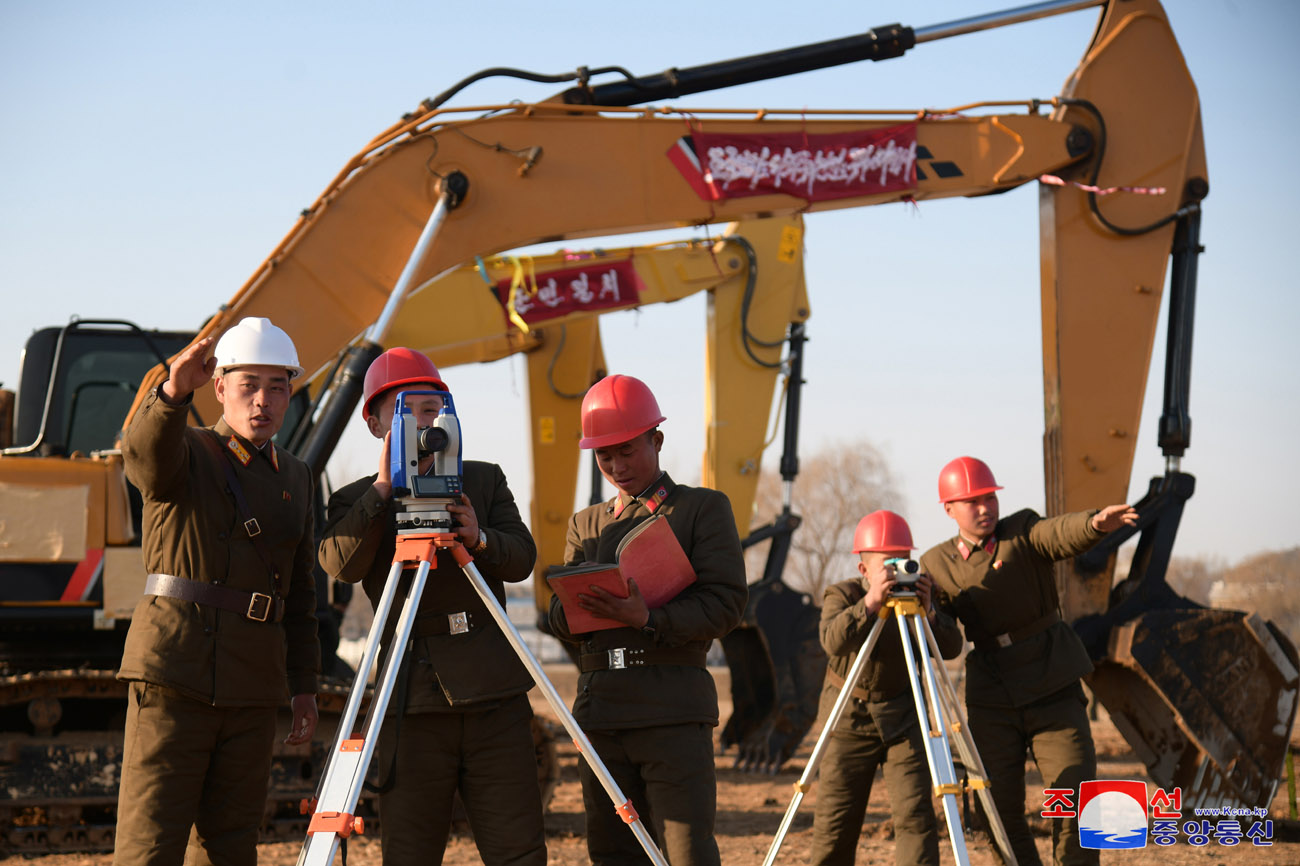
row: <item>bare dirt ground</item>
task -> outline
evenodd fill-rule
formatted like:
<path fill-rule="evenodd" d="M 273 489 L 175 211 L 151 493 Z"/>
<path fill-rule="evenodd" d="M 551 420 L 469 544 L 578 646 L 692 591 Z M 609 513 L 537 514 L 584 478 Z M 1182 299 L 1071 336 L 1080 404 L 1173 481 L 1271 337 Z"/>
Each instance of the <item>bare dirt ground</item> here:
<path fill-rule="evenodd" d="M 793 760 L 777 776 L 757 776 L 732 770 L 733 756 L 718 756 L 718 816 L 716 830 L 723 863 L 744 866 L 761 863 L 775 834 L 815 741 L 816 730 L 812 731 Z M 1275 827 L 1272 847 L 1254 847 L 1249 843 L 1227 848 L 1212 841 L 1202 849 L 1191 846 L 1181 837 L 1173 847 L 1101 853 L 1101 864 L 1199 866 L 1240 863 L 1255 866 L 1300 866 L 1300 822 L 1287 821 L 1287 786 L 1283 781 L 1269 811 Z M 549 864 L 571 866 L 588 863 L 583 835 L 585 822 L 577 770 L 578 753 L 564 737 L 558 743 L 561 777 L 546 815 Z M 895 853 L 884 777 L 878 775 L 858 848 L 858 866 L 893 866 Z M 1099 755 L 1099 778 L 1146 780 L 1143 768 L 1103 712 L 1093 729 Z M 807 863 L 812 835 L 812 817 L 817 791 L 816 784 L 805 799 L 783 846 L 777 863 Z M 37 866 L 111 866 L 110 854 L 65 854 L 28 857 Z M 469 834 L 453 836 L 442 861 L 449 866 L 470 866 L 481 862 Z M 354 837 L 349 844 L 348 861 L 356 866 L 379 866 L 382 860 L 378 840 Z M 290 866 L 297 861 L 300 843 L 273 843 L 259 847 L 260 861 L 267 866 Z M 971 866 L 995 866 L 999 861 L 987 840 L 976 834 L 967 840 Z M 572 700 L 577 674 L 567 665 L 547 666 L 549 675 L 566 701 Z M 1040 857 L 1051 863 L 1049 818 L 1033 820 Z M 1031 763 L 1027 776 L 1027 804 L 1042 803 L 1042 781 Z M 724 720 L 730 713 L 728 671 L 716 670 Z M 535 689 L 532 694 L 535 711 L 550 718 L 555 716 Z M 941 840 L 942 863 L 956 863 L 946 833 Z M 1300 748 L 1300 737 L 1293 740 L 1293 748 Z"/>

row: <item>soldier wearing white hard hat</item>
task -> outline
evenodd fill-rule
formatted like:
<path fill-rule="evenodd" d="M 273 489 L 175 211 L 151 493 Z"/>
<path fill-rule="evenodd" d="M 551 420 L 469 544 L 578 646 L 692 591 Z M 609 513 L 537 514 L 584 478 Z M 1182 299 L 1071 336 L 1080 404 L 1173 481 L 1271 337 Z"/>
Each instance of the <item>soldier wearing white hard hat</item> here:
<path fill-rule="evenodd" d="M 245 318 L 224 334 L 213 349 L 212 337 L 195 342 L 172 362 L 168 379 L 147 397 L 122 438 L 126 474 L 144 497 L 142 551 L 148 575 L 145 593 L 135 609 L 118 678 L 130 682 L 114 863 L 181 866 L 189 846 L 193 862 L 255 866 L 258 829 L 263 819 L 278 708 L 290 702 L 294 717 L 286 744 L 307 744 L 315 730 L 319 646 L 316 638 L 312 482 L 307 466 L 271 442 L 285 419 L 293 379 L 303 373 L 291 338 L 266 318 Z M 186 426 L 193 392 L 211 380 L 224 415 L 210 428 Z"/>

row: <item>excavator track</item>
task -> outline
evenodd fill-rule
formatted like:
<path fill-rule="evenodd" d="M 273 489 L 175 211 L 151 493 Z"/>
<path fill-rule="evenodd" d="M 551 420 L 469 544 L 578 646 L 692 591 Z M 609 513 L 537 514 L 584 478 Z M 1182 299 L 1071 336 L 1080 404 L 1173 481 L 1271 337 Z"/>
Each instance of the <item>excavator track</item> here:
<path fill-rule="evenodd" d="M 109 851 L 113 849 L 128 686 L 110 670 L 67 669 L 40 671 L 0 676 L 0 720 L 8 734 L 0 747 L 0 855 Z M 304 746 L 286 746 L 277 739 L 272 765 L 270 792 L 260 836 L 262 843 L 305 839 L 308 817 L 301 814 L 300 803 L 313 795 L 349 691 L 346 685 L 324 681 L 317 696 L 320 723 L 316 739 Z M 532 725 L 544 805 L 548 802 L 560 775 L 555 749 L 556 724 L 536 717 Z M 364 816 L 371 833 L 379 826 L 375 798 L 364 794 L 356 812 Z M 287 730 L 289 722 L 287 707 L 281 725 Z"/>

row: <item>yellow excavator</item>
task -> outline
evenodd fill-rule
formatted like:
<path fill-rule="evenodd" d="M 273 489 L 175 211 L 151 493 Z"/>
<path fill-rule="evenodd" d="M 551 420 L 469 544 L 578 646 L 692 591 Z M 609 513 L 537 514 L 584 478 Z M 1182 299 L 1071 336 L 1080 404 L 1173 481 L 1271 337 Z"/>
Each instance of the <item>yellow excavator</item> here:
<path fill-rule="evenodd" d="M 803 271 L 803 220 L 795 213 L 786 217 L 743 221 L 728 225 L 716 242 L 699 241 L 601 252 L 493 259 L 439 278 L 409 297 L 385 342 L 419 348 L 442 367 L 526 352 L 533 486 L 530 523 L 539 551 L 534 587 L 540 629 L 547 630 L 550 591 L 544 579 L 546 566 L 562 563 L 566 528 L 577 493 L 581 398 L 605 369 L 597 316 L 636 306 L 674 301 L 707 291 L 706 364 L 712 391 L 703 484 L 727 491 L 746 546 L 769 542 L 763 575 L 751 584 L 747 623 L 721 641 L 733 680 L 733 714 L 722 731 L 722 747 L 736 746 L 739 767 L 774 771 L 790 754 L 814 722 L 826 661 L 817 638 L 818 610 L 814 599 L 785 585 L 781 575 L 799 517 L 792 512 L 790 494 L 798 470 L 797 445 L 805 323 L 810 313 Z M 783 510 L 764 525 L 755 527 L 754 501 L 773 398 L 779 392 L 783 411 Z M 483 318 L 465 319 L 447 331 L 427 325 L 486 289 L 498 300 L 498 309 L 483 307 Z M 620 299 L 606 307 L 565 304 L 562 294 L 576 286 L 596 303 L 601 285 L 619 287 Z M 599 474 L 593 466 L 591 503 L 601 501 Z M 443 333 L 454 334 L 454 340 L 434 342 Z M 541 315 L 535 327 L 523 319 Z"/>
<path fill-rule="evenodd" d="M 1189 438 L 1187 399 L 1200 212 L 1208 187 L 1197 92 L 1158 0 L 1061 0 L 929 27 L 891 25 L 845 39 L 640 78 L 620 70 L 589 70 L 549 77 L 498 69 L 472 76 L 386 129 L 348 163 L 239 292 L 199 333 L 214 336 L 246 315 L 268 316 L 294 335 L 307 369 L 336 367 L 330 388 L 301 402 L 309 424 L 297 445 L 300 455 L 320 467 L 353 409 L 367 359 L 392 339 L 396 314 L 411 292 L 467 262 L 539 242 L 954 196 L 978 197 L 1048 178 L 1041 188 L 1045 459 L 1048 511 L 1058 513 L 1125 499 L 1167 267 L 1172 257 L 1165 404 L 1159 439 L 1168 467 L 1141 503 L 1138 552 L 1127 580 L 1112 587 L 1116 539 L 1062 568 L 1063 602 L 1098 664 L 1090 684 L 1162 786 L 1182 786 L 1189 807 L 1219 803 L 1266 804 L 1275 788 L 1295 712 L 1298 659 L 1289 641 L 1257 616 L 1203 609 L 1173 594 L 1163 580 L 1180 513 L 1195 481 L 1178 467 Z M 906 112 L 674 108 L 646 103 L 847 62 L 891 59 L 929 41 L 1088 7 L 1100 8 L 1097 30 L 1059 97 Z M 71 576 L 55 598 L 87 605 L 87 620 L 96 619 L 95 574 L 131 535 L 127 491 L 110 448 L 94 459 L 62 456 L 46 437 L 83 413 L 66 407 L 29 423 L 20 408 L 17 426 L 36 429 L 0 460 L 0 485 L 24 498 L 23 561 L 62 562 Z M 808 306 L 776 303 L 760 314 L 710 304 L 704 483 L 729 493 L 744 537 L 749 529 L 756 452 L 730 444 L 759 414 L 734 402 L 772 393 L 772 362 L 793 368 Z M 530 360 L 534 453 L 578 465 L 563 413 L 534 379 L 580 388 L 602 365 L 583 310 L 534 325 L 520 308 L 541 295 L 542 286 L 512 279 L 514 302 L 485 284 L 441 309 L 435 328 L 449 339 L 556 340 L 553 365 Z M 540 104 L 446 107 L 445 103 L 481 76 L 501 73 L 576 84 Z M 572 486 L 568 498 L 535 488 L 533 529 L 541 541 L 573 506 Z M 768 766 L 779 763 L 803 731 L 752 720 Z M 120 397 L 91 374 L 78 386 L 81 402 Z M 1124 187 L 1166 190 L 1165 194 L 1099 196 L 1099 190 Z M 764 597 L 759 587 L 746 624 L 761 628 Z M 770 687 L 736 702 L 783 701 Z M 141 394 L 166 376 L 163 366 L 141 383 Z M 199 400 L 195 411 L 211 420 L 215 406 Z M 512 311 L 530 331 L 510 331 Z M 67 342 L 50 337 L 52 357 Z M 745 386 L 766 376 L 767 390 Z"/>
<path fill-rule="evenodd" d="M 51 378 L 19 393 L 19 434 L 26 439 L 35 420 L 44 422 L 38 456 L 10 453 L 0 467 L 0 486 L 11 498 L 0 516 L 8 533 L 18 520 L 28 520 L 20 539 L 44 526 L 44 542 L 68 550 L 63 563 L 51 549 L 22 552 L 25 561 L 0 560 L 6 587 L 0 610 L 10 633 L 3 643 L 0 706 L 14 729 L 33 733 L 0 757 L 0 786 L 10 794 L 3 813 L 10 847 L 26 851 L 110 849 L 125 686 L 114 679 L 132 609 L 143 590 L 145 575 L 139 548 L 139 500 L 132 505 L 114 440 L 139 382 L 166 352 L 173 353 L 194 339 L 194 332 L 150 333 L 124 323 L 80 321 L 38 332 L 28 344 L 23 372 Z M 482 336 L 444 345 L 424 345 L 443 304 L 501 282 L 502 293 L 525 272 L 532 287 L 560 276 L 597 285 L 619 279 L 631 302 L 605 307 L 609 310 L 669 302 L 706 290 L 714 302 L 738 309 L 743 293 L 749 293 L 753 324 L 760 327 L 808 315 L 802 276 L 802 220 L 795 216 L 730 225 L 716 241 L 690 240 L 653 245 L 490 261 L 454 270 L 406 298 L 388 344 L 418 346 L 445 367 L 526 352 L 533 386 L 529 399 L 542 432 L 534 438 L 539 486 L 555 491 L 553 505 L 574 499 L 578 450 L 557 445 L 561 436 L 576 442 L 579 404 L 587 385 L 570 383 L 572 358 L 600 353 L 595 317 L 579 315 L 524 331 L 499 316 L 483 323 Z M 297 808 L 322 755 L 279 745 L 275 756 L 272 809 L 263 832 L 268 839 L 302 834 Z M 342 380 L 326 368 L 299 390 L 282 438 L 290 442 L 312 428 L 308 394 L 324 395 Z M 542 563 L 562 560 L 564 515 L 543 513 L 534 501 L 533 523 L 554 525 L 540 536 Z M 535 724 L 541 785 L 547 797 L 559 778 L 549 725 Z M 341 709 L 341 686 L 329 686 L 319 699 L 325 717 Z M 814 615 L 804 664 L 825 665 L 816 642 Z M 539 608 L 549 604 L 544 581 L 537 581 Z M 777 369 L 773 364 L 764 385 L 770 394 Z M 815 713 L 815 693 L 800 704 Z M 763 446 L 754 442 L 754 473 Z M 105 531 L 118 520 L 117 536 Z"/>

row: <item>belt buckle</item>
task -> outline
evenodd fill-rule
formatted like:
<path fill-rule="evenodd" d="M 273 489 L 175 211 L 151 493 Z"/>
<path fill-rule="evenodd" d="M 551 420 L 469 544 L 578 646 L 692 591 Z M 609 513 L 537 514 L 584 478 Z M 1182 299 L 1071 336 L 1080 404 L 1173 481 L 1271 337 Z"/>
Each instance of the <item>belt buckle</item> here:
<path fill-rule="evenodd" d="M 470 631 L 467 613 L 463 612 L 452 613 L 447 615 L 449 634 L 455 635 L 468 633 Z"/>
<path fill-rule="evenodd" d="M 1003 648 L 1011 646 L 1013 642 L 1008 632 L 995 636 L 995 641 L 1000 648 Z"/>
<path fill-rule="evenodd" d="M 626 669 L 625 648 L 615 648 L 607 650 L 608 656 L 608 669 Z"/>
<path fill-rule="evenodd" d="M 272 599 L 270 595 L 255 592 L 251 594 L 249 605 L 246 614 L 246 618 L 259 622 L 266 622 L 271 614 L 272 606 Z M 260 617 L 256 611 L 260 603 L 261 607 L 261 612 Z"/>
<path fill-rule="evenodd" d="M 255 517 L 250 519 L 244 522 L 244 527 L 249 537 L 255 537 L 261 533 L 260 527 Z"/>

